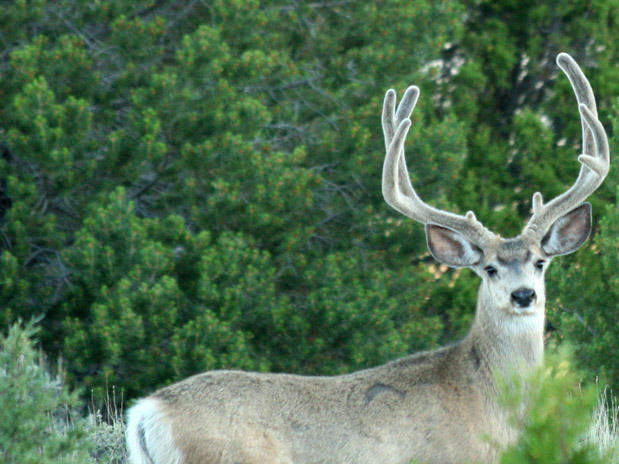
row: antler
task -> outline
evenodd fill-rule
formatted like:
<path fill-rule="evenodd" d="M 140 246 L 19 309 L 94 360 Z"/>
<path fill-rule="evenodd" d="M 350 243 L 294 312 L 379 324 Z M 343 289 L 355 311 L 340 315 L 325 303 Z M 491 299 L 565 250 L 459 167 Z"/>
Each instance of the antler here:
<path fill-rule="evenodd" d="M 405 215 L 424 224 L 433 224 L 445 227 L 461 234 L 473 243 L 483 249 L 487 247 L 496 237 L 477 220 L 473 212 L 469 211 L 463 216 L 437 209 L 423 202 L 417 194 L 412 186 L 406 165 L 404 153 L 404 142 L 411 124 L 410 116 L 419 97 L 419 88 L 411 85 L 406 91 L 396 111 L 396 92 L 392 89 L 388 90 L 385 96 L 382 117 L 382 124 L 386 148 L 386 156 L 383 167 L 382 186 L 383 195 L 387 203 L 395 209 Z"/>
<path fill-rule="evenodd" d="M 556 60 L 558 65 L 567 76 L 573 88 L 577 99 L 582 126 L 583 152 L 578 158 L 582 166 L 577 179 L 570 189 L 544 205 L 540 191 L 535 193 L 532 198 L 533 214 L 523 231 L 523 235 L 526 234 L 538 240 L 542 239 L 556 220 L 579 205 L 601 185 L 609 170 L 610 163 L 608 139 L 604 129 L 597 117 L 596 102 L 591 86 L 581 69 L 572 57 L 565 53 L 560 53 Z"/>

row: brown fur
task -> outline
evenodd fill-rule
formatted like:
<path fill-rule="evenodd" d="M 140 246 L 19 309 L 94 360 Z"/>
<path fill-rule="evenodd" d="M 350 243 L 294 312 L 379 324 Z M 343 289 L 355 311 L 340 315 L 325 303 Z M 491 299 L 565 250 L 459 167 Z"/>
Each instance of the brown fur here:
<path fill-rule="evenodd" d="M 495 392 L 492 369 L 498 360 L 488 359 L 488 347 L 478 345 L 473 332 L 464 341 L 437 351 L 416 354 L 385 365 L 347 375 L 332 377 L 311 377 L 282 374 L 262 374 L 233 371 L 217 371 L 201 374 L 156 392 L 152 397 L 161 401 L 172 420 L 172 429 L 180 431 L 176 443 L 190 463 L 318 462 L 365 463 L 409 462 L 412 457 L 430 463 L 464 462 L 476 459 L 492 460 L 496 452 L 485 437 L 502 442 L 512 434 L 503 423 L 485 419 L 497 416 L 498 407 L 493 399 Z"/>

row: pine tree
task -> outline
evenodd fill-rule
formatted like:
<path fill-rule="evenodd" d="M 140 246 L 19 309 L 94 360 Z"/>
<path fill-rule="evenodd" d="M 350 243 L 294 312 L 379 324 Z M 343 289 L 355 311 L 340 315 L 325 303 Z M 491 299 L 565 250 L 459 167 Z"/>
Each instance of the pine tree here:
<path fill-rule="evenodd" d="M 0 325 L 43 314 L 40 339 L 45 350 L 66 359 L 69 376 L 102 394 L 106 385 L 115 384 L 132 396 L 204 369 L 224 367 L 331 374 L 377 364 L 411 351 L 452 341 L 467 330 L 474 304 L 476 282 L 470 272 L 451 272 L 431 265 L 421 227 L 390 212 L 380 196 L 379 182 L 384 150 L 379 121 L 383 91 L 416 83 L 423 89 L 406 152 L 415 184 L 427 202 L 461 212 L 472 208 L 488 226 L 506 235 L 517 232 L 528 213 L 530 193 L 542 187 L 546 199 L 559 192 L 575 177 L 579 124 L 571 90 L 550 60 L 561 45 L 581 59 L 597 93 L 603 122 L 611 112 L 608 97 L 616 94 L 616 46 L 611 33 L 618 17 L 615 2 L 577 2 L 566 5 L 447 1 L 303 2 L 242 0 L 202 2 L 91 2 L 34 0 L 13 2 L 0 10 L 0 226 Z M 606 340 L 582 359 L 615 380 L 605 354 L 614 346 Z M 562 334 L 582 343 L 589 339 L 588 330 L 550 315 Z M 600 257 L 612 253 L 614 247 L 612 209 L 600 234 Z M 613 262 L 598 270 L 593 249 L 577 254 L 572 269 L 585 266 L 611 276 Z M 609 181 L 592 200 L 597 212 L 616 199 Z M 610 303 L 593 291 L 586 301 L 591 316 Z M 578 278 L 574 291 L 584 294 L 585 279 Z M 606 319 L 593 330 L 604 333 Z"/>

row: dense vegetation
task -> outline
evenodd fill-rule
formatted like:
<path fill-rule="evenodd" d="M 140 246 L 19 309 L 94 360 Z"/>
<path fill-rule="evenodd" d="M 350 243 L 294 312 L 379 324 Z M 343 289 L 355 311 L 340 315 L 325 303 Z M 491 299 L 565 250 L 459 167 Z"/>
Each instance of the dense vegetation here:
<path fill-rule="evenodd" d="M 340 373 L 377 364 L 409 352 L 456 340 L 467 331 L 473 312 L 477 282 L 469 271 L 455 272 L 437 267 L 427 254 L 422 227 L 390 211 L 379 195 L 383 153 L 380 110 L 385 89 L 417 84 L 423 89 L 406 150 L 415 184 L 426 201 L 462 212 L 472 208 L 487 226 L 504 235 L 517 234 L 529 213 L 531 193 L 539 189 L 549 199 L 573 183 L 579 168 L 580 123 L 572 90 L 553 62 L 558 51 L 569 51 L 581 64 L 597 93 L 600 116 L 615 146 L 619 129 L 616 31 L 619 8 L 618 0 L 526 1 L 402 0 L 300 2 L 292 0 L 130 1 L 18 0 L 0 6 L 0 326 L 42 315 L 39 337 L 46 354 L 63 359 L 70 383 L 100 400 L 113 384 L 129 399 L 198 371 L 224 367 L 305 373 Z M 555 262 L 548 278 L 550 337 L 571 340 L 581 366 L 619 391 L 617 303 L 619 291 L 618 169 L 612 168 L 608 180 L 594 196 L 595 235 L 579 253 Z"/>

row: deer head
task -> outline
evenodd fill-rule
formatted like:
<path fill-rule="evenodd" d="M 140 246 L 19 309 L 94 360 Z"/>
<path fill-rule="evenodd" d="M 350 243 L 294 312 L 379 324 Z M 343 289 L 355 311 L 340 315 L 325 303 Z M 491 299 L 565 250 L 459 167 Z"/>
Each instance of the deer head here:
<path fill-rule="evenodd" d="M 544 274 L 553 257 L 574 252 L 586 241 L 591 229 L 591 204 L 582 202 L 599 187 L 609 170 L 609 144 L 603 127 L 598 119 L 594 94 L 588 81 L 575 61 L 563 52 L 557 56 L 557 63 L 569 79 L 576 95 L 582 127 L 583 153 L 577 158 L 582 166 L 576 182 L 566 191 L 545 204 L 539 191 L 532 198 L 533 214 L 520 235 L 514 238 L 505 239 L 485 228 L 470 210 L 464 216 L 437 209 L 423 202 L 413 188 L 407 169 L 404 154 L 404 142 L 411 124 L 410 117 L 419 96 L 419 89 L 415 86 L 409 86 L 396 110 L 396 95 L 394 90 L 388 90 L 384 101 L 382 123 L 387 152 L 383 167 L 382 190 L 386 202 L 401 213 L 424 224 L 428 248 L 438 261 L 452 267 L 469 267 L 481 277 L 482 281 L 478 298 L 478 317 L 488 323 L 512 330 L 516 327 L 528 327 L 523 321 L 530 319 L 537 320 L 536 328 L 543 319 L 545 300 Z"/>

